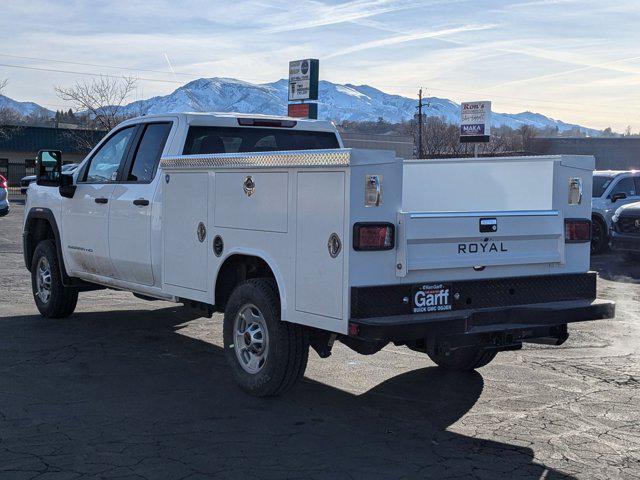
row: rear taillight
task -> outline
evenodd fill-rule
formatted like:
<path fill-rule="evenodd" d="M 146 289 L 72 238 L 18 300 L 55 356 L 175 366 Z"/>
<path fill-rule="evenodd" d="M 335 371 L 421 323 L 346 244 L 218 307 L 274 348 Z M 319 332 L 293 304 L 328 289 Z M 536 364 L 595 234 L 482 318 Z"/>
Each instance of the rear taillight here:
<path fill-rule="evenodd" d="M 395 245 L 395 226 L 390 223 L 356 223 L 353 228 L 353 250 L 360 251 L 391 250 Z"/>
<path fill-rule="evenodd" d="M 591 221 L 586 219 L 565 219 L 565 243 L 585 243 L 591 241 Z"/>
<path fill-rule="evenodd" d="M 8 189 L 8 183 L 6 179 L 2 176 L 0 176 L 0 188 Z"/>

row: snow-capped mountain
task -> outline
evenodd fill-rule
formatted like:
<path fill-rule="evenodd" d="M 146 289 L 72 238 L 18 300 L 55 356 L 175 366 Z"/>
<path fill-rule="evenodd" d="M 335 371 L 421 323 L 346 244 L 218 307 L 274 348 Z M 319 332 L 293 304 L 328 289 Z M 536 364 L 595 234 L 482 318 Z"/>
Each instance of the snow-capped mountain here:
<path fill-rule="evenodd" d="M 272 115 L 286 115 L 288 84 L 286 79 L 264 84 L 255 84 L 235 79 L 214 77 L 194 80 L 178 88 L 170 94 L 133 102 L 127 105 L 124 112 L 129 115 L 155 114 L 190 111 L 257 113 Z M 337 84 L 327 81 L 319 81 L 319 118 L 340 122 L 345 120 L 360 121 L 376 121 L 381 118 L 392 124 L 411 119 L 416 112 L 417 99 L 388 94 L 368 85 Z M 529 112 L 514 114 L 504 114 L 493 112 L 492 122 L 495 127 L 504 125 L 514 128 L 529 125 L 541 128 L 549 127 L 564 131 L 578 128 L 592 135 L 598 131 L 552 119 L 541 114 Z M 429 116 L 441 117 L 449 123 L 459 123 L 460 105 L 448 99 L 431 97 L 427 99 L 429 105 L 425 112 Z M 4 104 L 25 114 L 41 107 L 29 102 L 16 102 L 0 95 L 0 109 Z"/>
<path fill-rule="evenodd" d="M 3 95 L 0 95 L 0 110 L 4 109 L 8 109 L 12 110 L 16 112 L 22 116 L 26 116 L 40 112 L 44 113 L 47 115 L 52 116 L 54 113 L 35 103 L 31 102 L 20 102 Z"/>
<path fill-rule="evenodd" d="M 126 113 L 136 115 L 188 111 L 209 111 L 251 113 L 259 113 L 271 115 L 286 115 L 288 85 L 287 80 L 283 79 L 272 83 L 256 84 L 229 78 L 203 78 L 191 82 L 177 89 L 169 95 L 156 97 L 132 103 L 126 107 Z M 416 111 L 417 100 L 386 93 L 367 85 L 338 84 L 327 81 L 319 81 L 319 118 L 333 120 L 339 122 L 346 120 L 361 121 L 377 121 L 380 117 L 392 124 L 411 119 Z M 530 125 L 540 128 L 551 127 L 564 131 L 578 128 L 591 134 L 598 131 L 576 125 L 564 123 L 537 113 L 526 112 L 515 114 L 504 114 L 493 112 L 492 121 L 494 126 L 506 125 L 513 128 Z M 460 105 L 448 99 L 431 97 L 427 99 L 429 106 L 426 110 L 426 115 L 442 117 L 449 123 L 459 123 Z"/>

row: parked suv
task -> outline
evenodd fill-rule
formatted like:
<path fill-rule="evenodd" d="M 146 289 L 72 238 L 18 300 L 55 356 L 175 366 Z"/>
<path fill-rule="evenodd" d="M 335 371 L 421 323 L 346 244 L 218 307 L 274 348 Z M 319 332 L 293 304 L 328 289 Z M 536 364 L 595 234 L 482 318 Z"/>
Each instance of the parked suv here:
<path fill-rule="evenodd" d="M 612 219 L 611 242 L 611 246 L 614 251 L 622 253 L 630 260 L 636 261 L 640 260 L 640 202 L 625 205 L 617 209 Z"/>
<path fill-rule="evenodd" d="M 611 219 L 618 208 L 624 205 L 640 201 L 640 171 L 594 171 L 593 180 L 592 209 L 592 234 L 591 253 L 600 253 L 606 249 L 610 240 L 609 232 L 612 225 Z"/>
<path fill-rule="evenodd" d="M 4 216 L 8 214 L 9 210 L 8 191 L 8 183 L 6 179 L 0 174 L 0 216 Z"/>

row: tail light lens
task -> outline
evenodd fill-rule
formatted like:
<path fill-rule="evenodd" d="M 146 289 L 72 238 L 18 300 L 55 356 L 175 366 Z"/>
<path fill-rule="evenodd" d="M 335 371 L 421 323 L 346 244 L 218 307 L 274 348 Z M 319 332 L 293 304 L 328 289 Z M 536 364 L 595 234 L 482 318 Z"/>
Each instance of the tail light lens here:
<path fill-rule="evenodd" d="M 591 241 L 591 221 L 586 219 L 565 219 L 565 243 L 585 243 Z"/>
<path fill-rule="evenodd" d="M 355 223 L 353 230 L 353 250 L 360 251 L 392 250 L 395 246 L 395 226 L 390 223 Z"/>
<path fill-rule="evenodd" d="M 8 189 L 8 184 L 6 179 L 2 176 L 0 174 L 0 188 Z"/>

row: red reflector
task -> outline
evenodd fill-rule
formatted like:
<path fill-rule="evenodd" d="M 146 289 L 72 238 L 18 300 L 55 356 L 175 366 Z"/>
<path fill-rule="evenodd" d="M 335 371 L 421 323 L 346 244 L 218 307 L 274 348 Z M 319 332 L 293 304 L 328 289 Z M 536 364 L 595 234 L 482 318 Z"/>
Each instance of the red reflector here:
<path fill-rule="evenodd" d="M 591 221 L 583 219 L 565 219 L 565 242 L 570 243 L 583 243 L 591 241 Z"/>
<path fill-rule="evenodd" d="M 395 228 L 393 224 L 387 223 L 358 223 L 354 224 L 353 243 L 354 250 L 358 251 L 389 250 L 394 248 L 394 238 Z"/>
<path fill-rule="evenodd" d="M 359 327 L 358 325 L 353 323 L 349 323 L 348 331 L 348 335 L 351 336 L 357 336 L 359 333 Z"/>

